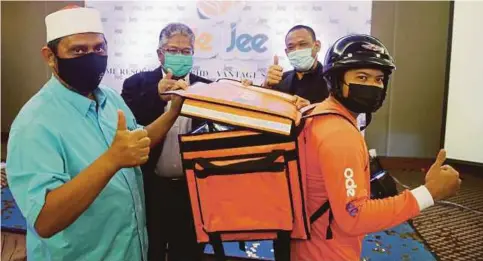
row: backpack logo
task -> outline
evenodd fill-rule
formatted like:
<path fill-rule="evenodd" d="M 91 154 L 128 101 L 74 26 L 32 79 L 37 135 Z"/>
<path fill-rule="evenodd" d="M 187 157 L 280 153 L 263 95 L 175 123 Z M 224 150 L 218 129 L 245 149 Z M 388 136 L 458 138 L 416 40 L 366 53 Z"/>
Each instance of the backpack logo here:
<path fill-rule="evenodd" d="M 346 168 L 344 172 L 345 181 L 345 185 L 347 196 L 348 197 L 354 197 L 355 195 L 355 190 L 357 187 L 357 186 L 353 178 L 354 173 L 352 169 L 350 168 Z"/>

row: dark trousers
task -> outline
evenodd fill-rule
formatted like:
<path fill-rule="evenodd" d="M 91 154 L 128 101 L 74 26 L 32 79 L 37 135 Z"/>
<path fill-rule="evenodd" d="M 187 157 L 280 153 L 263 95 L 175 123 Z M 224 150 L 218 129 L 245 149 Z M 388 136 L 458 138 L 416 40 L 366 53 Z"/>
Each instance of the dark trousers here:
<path fill-rule="evenodd" d="M 148 236 L 149 241 L 148 254 L 149 261 L 164 261 L 166 256 L 168 261 L 196 261 L 201 260 L 203 249 L 202 245 L 197 243 L 188 189 L 186 179 L 181 179 L 175 180 L 167 178 L 162 178 L 153 173 L 144 173 L 151 176 L 145 178 L 146 212 Z"/>

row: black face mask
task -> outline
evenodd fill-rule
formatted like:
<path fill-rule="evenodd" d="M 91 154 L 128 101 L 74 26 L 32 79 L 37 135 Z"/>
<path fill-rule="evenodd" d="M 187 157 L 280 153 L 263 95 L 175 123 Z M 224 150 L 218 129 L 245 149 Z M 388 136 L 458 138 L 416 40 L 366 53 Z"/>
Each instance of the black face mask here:
<path fill-rule="evenodd" d="M 93 53 L 74 58 L 66 59 L 57 57 L 58 75 L 64 81 L 71 87 L 81 94 L 86 95 L 90 93 L 97 88 L 103 77 L 107 66 L 107 56 L 104 56 Z"/>
<path fill-rule="evenodd" d="M 369 85 L 353 84 L 352 83 L 348 85 L 349 87 L 349 94 L 347 98 L 341 98 L 340 102 L 350 110 L 356 113 L 371 113 L 377 111 L 381 107 L 385 97 L 385 88 L 378 87 Z"/>

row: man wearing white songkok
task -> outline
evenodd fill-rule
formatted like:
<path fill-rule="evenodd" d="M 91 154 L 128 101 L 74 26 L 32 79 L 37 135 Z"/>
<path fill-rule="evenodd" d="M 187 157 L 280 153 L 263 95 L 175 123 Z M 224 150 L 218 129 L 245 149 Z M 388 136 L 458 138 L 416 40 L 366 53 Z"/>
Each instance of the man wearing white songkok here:
<path fill-rule="evenodd" d="M 29 260 L 49 261 L 68 260 L 108 261 L 127 260 L 132 261 L 147 260 L 147 243 L 142 175 L 139 165 L 147 161 L 150 148 L 160 141 L 175 121 L 181 108 L 182 100 L 175 97 L 170 108 L 150 125 L 144 127 L 137 124 L 132 113 L 118 93 L 111 89 L 99 85 L 107 67 L 107 47 L 99 12 L 95 9 L 70 6 L 46 16 L 47 45 L 42 48 L 42 55 L 53 72 L 51 79 L 25 104 L 13 123 L 8 144 L 7 172 L 10 188 L 17 203 L 27 222 L 27 254 Z"/>

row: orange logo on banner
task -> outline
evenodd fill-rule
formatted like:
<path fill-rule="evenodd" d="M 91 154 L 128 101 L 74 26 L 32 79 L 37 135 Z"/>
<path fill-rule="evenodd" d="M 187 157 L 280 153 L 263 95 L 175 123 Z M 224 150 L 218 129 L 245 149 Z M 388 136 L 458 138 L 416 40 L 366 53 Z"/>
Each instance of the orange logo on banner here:
<path fill-rule="evenodd" d="M 212 47 L 213 35 L 207 32 L 204 32 L 198 33 L 197 30 L 194 30 L 195 36 L 195 50 L 200 51 L 212 51 L 213 48 Z"/>
<path fill-rule="evenodd" d="M 198 1 L 197 4 L 197 8 L 199 16 L 202 19 L 208 19 L 222 16 L 227 14 L 232 8 L 240 6 L 241 3 L 238 1 Z"/>

